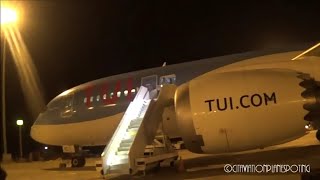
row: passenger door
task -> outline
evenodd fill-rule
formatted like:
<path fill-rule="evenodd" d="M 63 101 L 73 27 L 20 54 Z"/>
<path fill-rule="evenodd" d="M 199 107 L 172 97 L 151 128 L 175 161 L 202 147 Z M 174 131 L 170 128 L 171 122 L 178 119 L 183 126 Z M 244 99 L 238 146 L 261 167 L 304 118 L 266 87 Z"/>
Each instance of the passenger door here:
<path fill-rule="evenodd" d="M 156 75 L 150 75 L 152 76 L 147 76 L 142 78 L 141 81 L 141 86 L 143 86 L 147 88 L 148 88 L 150 98 L 155 98 L 158 94 L 158 87 L 157 89 L 158 83 L 158 78 L 157 80 L 158 76 Z"/>

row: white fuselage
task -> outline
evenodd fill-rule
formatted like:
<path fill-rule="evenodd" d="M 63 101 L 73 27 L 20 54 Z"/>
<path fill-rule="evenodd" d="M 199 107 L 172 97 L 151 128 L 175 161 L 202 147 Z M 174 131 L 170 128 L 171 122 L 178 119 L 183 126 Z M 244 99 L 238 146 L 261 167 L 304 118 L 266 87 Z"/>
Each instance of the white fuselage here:
<path fill-rule="evenodd" d="M 61 145 L 79 145 L 88 146 L 103 145 L 107 144 L 113 133 L 117 127 L 123 115 L 123 112 L 114 115 L 88 121 L 64 124 L 46 125 L 38 125 L 36 124 L 32 126 L 31 133 L 32 138 L 44 144 Z M 249 59 L 234 63 L 228 65 L 211 71 L 210 73 L 222 73 L 258 69 L 288 69 L 300 72 L 307 72 L 318 81 L 320 81 L 320 59 L 296 60 L 294 61 L 290 60 L 302 51 L 296 51 L 294 52 L 282 53 L 270 55 Z M 233 125 L 240 127 L 241 125 L 243 129 L 249 128 L 247 124 L 250 122 L 244 123 L 238 122 Z M 256 116 L 265 116 L 262 111 L 257 113 Z M 218 89 L 223 90 L 223 87 L 217 87 Z M 272 115 L 273 112 L 264 112 Z M 270 121 L 270 123 L 278 123 L 276 122 Z M 289 123 L 287 128 L 291 128 Z M 207 131 L 198 129 L 198 131 Z M 253 131 L 260 131 L 257 129 Z"/>

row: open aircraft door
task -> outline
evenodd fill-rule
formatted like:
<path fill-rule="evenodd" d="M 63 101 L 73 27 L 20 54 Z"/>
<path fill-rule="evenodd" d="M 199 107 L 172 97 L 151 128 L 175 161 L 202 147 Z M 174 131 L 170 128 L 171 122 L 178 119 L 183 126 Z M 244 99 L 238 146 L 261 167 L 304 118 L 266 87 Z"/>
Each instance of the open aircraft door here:
<path fill-rule="evenodd" d="M 148 76 L 141 78 L 141 86 L 143 86 L 147 88 L 148 89 L 150 98 L 152 99 L 156 97 L 157 97 L 158 93 L 158 76 L 156 75 L 150 75 L 152 76 Z"/>

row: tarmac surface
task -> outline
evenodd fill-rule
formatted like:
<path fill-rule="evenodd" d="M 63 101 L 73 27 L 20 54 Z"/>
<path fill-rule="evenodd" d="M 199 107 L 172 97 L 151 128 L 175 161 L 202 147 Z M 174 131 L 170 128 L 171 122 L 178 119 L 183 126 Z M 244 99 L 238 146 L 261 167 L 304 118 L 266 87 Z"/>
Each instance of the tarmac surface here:
<path fill-rule="evenodd" d="M 284 144 L 263 149 L 225 155 L 202 155 L 194 154 L 186 150 L 179 151 L 182 161 L 177 163 L 175 168 L 164 166 L 159 169 L 148 172 L 145 176 L 140 175 L 136 176 L 111 175 L 106 177 L 106 179 L 122 180 L 123 179 L 150 179 L 154 180 L 161 179 L 175 179 L 179 180 L 186 179 L 198 179 L 231 180 L 251 180 L 255 179 L 270 180 L 286 179 L 290 180 L 305 179 L 320 179 L 320 144 L 315 137 L 315 131 L 311 131 L 310 133 L 303 137 L 291 142 Z M 86 167 L 80 168 L 66 168 L 62 169 L 58 168 L 59 160 L 49 161 L 30 162 L 20 163 L 12 162 L 2 163 L 1 165 L 8 174 L 7 180 L 37 180 L 50 179 L 55 180 L 59 179 L 76 180 L 87 180 L 102 179 L 101 175 L 95 170 L 95 161 L 99 159 L 87 159 Z M 298 165 L 307 165 L 311 172 L 307 173 L 307 169 L 303 169 L 306 173 L 280 172 L 269 173 L 263 172 L 228 172 L 224 169 L 225 165 L 231 166 L 236 165 L 254 165 L 262 167 L 258 165 L 276 165 L 279 164 L 292 167 Z"/>

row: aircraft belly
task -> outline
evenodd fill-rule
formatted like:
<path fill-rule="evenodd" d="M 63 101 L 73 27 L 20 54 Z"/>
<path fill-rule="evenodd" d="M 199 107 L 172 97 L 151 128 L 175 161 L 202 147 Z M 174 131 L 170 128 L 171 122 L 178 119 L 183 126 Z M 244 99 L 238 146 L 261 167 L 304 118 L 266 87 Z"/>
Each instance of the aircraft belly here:
<path fill-rule="evenodd" d="M 82 122 L 57 125 L 33 125 L 31 129 L 31 134 L 32 138 L 42 143 L 52 145 L 75 145 L 88 146 L 105 145 L 109 140 L 112 136 L 113 133 L 117 127 L 124 113 L 119 113 L 115 115 L 89 121 Z"/>

